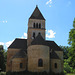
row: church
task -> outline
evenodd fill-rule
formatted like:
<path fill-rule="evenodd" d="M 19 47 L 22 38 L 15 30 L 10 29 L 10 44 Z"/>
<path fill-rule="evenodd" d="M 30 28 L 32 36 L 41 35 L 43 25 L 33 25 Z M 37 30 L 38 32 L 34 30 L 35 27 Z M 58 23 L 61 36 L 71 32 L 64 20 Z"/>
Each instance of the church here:
<path fill-rule="evenodd" d="M 7 59 L 6 72 L 10 71 L 13 72 L 18 72 L 28 70 L 26 71 L 35 72 L 42 72 L 46 71 L 47 73 L 51 71 L 55 73 L 59 73 L 63 72 L 63 50 L 53 41 L 45 40 L 45 29 L 46 31 L 45 24 L 45 19 L 39 9 L 37 5 L 35 9 L 33 12 L 28 21 L 28 26 L 27 39 L 24 39 L 16 38 L 13 42 L 8 48 L 7 53 Z"/>

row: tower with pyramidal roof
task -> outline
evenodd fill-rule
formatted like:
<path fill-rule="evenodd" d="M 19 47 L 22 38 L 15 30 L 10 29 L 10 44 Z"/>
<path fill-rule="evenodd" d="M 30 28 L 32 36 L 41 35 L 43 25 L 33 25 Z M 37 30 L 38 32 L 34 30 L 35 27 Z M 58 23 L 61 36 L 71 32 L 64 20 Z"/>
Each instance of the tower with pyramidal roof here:
<path fill-rule="evenodd" d="M 63 52 L 59 46 L 53 41 L 51 41 L 45 40 L 45 19 L 37 6 L 36 6 L 35 10 L 33 12 L 28 21 L 28 26 L 27 39 L 24 39 L 16 38 L 13 42 L 8 48 L 7 55 L 7 60 L 6 71 L 9 72 L 7 71 L 16 72 L 14 71 L 18 72 L 27 70 L 31 72 L 43 72 L 45 71 L 49 73 L 50 72 L 59 73 L 63 72 Z"/>
<path fill-rule="evenodd" d="M 37 6 L 36 7 L 34 11 L 30 17 L 28 23 L 28 37 L 27 42 L 28 46 L 31 45 L 32 40 L 36 38 L 35 37 L 39 34 L 42 34 L 40 35 L 44 38 L 42 39 L 45 39 L 45 19 L 41 13 Z"/>

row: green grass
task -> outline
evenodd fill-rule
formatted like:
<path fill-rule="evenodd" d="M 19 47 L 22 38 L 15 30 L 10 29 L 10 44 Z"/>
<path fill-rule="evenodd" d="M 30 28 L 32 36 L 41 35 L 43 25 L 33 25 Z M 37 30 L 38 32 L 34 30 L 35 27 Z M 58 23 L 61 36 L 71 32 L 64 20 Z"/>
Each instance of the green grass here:
<path fill-rule="evenodd" d="M 6 75 L 6 72 L 0 72 L 0 75 Z"/>
<path fill-rule="evenodd" d="M 67 74 L 65 75 L 75 75 L 75 74 L 69 73 Z"/>

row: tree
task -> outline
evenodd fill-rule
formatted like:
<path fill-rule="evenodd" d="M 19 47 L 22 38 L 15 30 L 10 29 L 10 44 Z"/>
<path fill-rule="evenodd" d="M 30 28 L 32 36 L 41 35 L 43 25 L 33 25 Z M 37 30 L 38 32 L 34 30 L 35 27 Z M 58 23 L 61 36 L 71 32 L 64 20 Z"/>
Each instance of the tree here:
<path fill-rule="evenodd" d="M 71 67 L 70 66 L 68 63 L 70 61 L 68 59 L 64 59 L 64 72 L 67 73 L 72 73 L 73 71 L 72 72 L 73 68 Z"/>
<path fill-rule="evenodd" d="M 75 20 L 74 18 L 73 24 L 73 28 L 70 30 L 69 35 L 68 44 L 70 45 L 69 50 L 69 58 L 70 62 L 69 63 L 71 67 L 73 67 L 74 70 L 75 68 Z"/>
<path fill-rule="evenodd" d="M 70 47 L 66 46 L 59 46 L 63 51 L 63 57 L 64 59 L 68 59 L 68 48 Z"/>
<path fill-rule="evenodd" d="M 0 44 L 0 71 L 5 71 L 5 67 L 7 54 L 3 48 L 2 44 L 1 46 Z"/>

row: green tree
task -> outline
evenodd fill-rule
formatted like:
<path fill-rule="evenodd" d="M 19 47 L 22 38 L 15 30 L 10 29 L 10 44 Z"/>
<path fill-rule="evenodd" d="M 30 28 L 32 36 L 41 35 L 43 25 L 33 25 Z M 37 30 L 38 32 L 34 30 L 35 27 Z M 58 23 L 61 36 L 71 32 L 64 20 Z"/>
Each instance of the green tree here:
<path fill-rule="evenodd" d="M 59 46 L 63 51 L 63 57 L 64 59 L 68 59 L 68 48 L 70 47 L 66 46 Z"/>
<path fill-rule="evenodd" d="M 64 59 L 64 72 L 67 73 L 72 73 L 73 72 L 73 68 L 69 66 L 71 65 L 68 64 L 69 60 L 70 59 Z"/>
<path fill-rule="evenodd" d="M 7 52 L 4 50 L 2 45 L 0 45 L 0 71 L 5 71 L 6 63 Z"/>
<path fill-rule="evenodd" d="M 68 44 L 70 45 L 69 50 L 69 61 L 70 59 L 69 64 L 72 68 L 73 67 L 74 70 L 75 68 L 75 18 L 73 22 L 73 27 L 70 31 L 69 33 L 69 37 L 68 42 L 69 40 Z"/>

